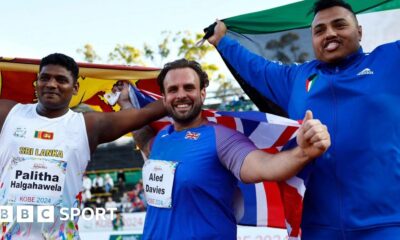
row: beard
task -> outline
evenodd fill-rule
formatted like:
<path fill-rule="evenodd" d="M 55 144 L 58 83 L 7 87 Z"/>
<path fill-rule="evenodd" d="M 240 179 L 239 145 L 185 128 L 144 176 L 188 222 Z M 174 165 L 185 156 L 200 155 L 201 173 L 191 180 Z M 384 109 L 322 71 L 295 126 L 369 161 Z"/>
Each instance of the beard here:
<path fill-rule="evenodd" d="M 182 124 L 188 124 L 198 117 L 202 110 L 202 102 L 200 101 L 198 102 L 194 102 L 191 109 L 188 111 L 184 113 L 181 113 L 171 106 L 166 107 L 167 113 L 168 111 L 169 116 L 171 116 L 175 122 Z"/>

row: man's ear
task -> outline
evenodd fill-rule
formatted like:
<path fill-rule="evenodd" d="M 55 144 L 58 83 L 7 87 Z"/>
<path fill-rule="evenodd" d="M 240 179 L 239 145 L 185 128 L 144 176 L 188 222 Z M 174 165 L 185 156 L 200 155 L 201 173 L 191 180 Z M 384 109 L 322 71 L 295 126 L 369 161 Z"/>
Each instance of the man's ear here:
<path fill-rule="evenodd" d="M 205 86 L 202 90 L 201 88 L 201 98 L 203 103 L 204 103 L 206 96 L 206 90 Z"/>
<path fill-rule="evenodd" d="M 77 95 L 79 90 L 79 85 L 80 87 L 78 80 L 76 80 L 75 84 L 74 82 L 73 91 L 73 95 Z"/>
<path fill-rule="evenodd" d="M 358 27 L 359 39 L 360 42 L 362 39 L 362 27 L 360 24 Z"/>

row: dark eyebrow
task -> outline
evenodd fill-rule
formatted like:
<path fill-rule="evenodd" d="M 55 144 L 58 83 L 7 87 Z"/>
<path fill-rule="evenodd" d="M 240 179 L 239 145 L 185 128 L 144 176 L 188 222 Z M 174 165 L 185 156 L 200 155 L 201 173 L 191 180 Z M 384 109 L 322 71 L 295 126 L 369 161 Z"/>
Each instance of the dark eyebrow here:
<path fill-rule="evenodd" d="M 49 74 L 45 73 L 39 73 L 38 77 L 39 76 L 49 76 Z"/>
<path fill-rule="evenodd" d="M 324 27 L 326 25 L 324 24 L 319 24 L 317 25 L 313 27 L 312 26 L 312 30 Z"/>
<path fill-rule="evenodd" d="M 174 88 L 178 88 L 177 87 L 176 85 L 171 85 L 173 86 L 169 86 L 165 89 L 169 90 Z"/>
<path fill-rule="evenodd" d="M 339 18 L 335 19 L 329 23 L 331 23 L 334 24 L 342 22 L 347 22 L 345 18 Z M 318 24 L 315 26 L 311 28 L 313 29 L 322 27 L 326 25 L 325 23 L 321 23 L 319 24 Z"/>
<path fill-rule="evenodd" d="M 347 23 L 347 20 L 343 18 L 338 18 L 340 19 L 336 19 L 331 22 L 334 24 L 343 22 Z"/>
<path fill-rule="evenodd" d="M 68 81 L 68 77 L 63 75 L 57 75 L 53 76 L 54 78 L 59 79 L 67 79 Z M 46 73 L 43 73 L 39 74 L 38 78 L 44 77 L 48 77 L 52 76 L 52 74 Z"/>
<path fill-rule="evenodd" d="M 195 87 L 195 85 L 191 83 L 187 83 L 189 84 L 185 84 L 184 87 Z"/>

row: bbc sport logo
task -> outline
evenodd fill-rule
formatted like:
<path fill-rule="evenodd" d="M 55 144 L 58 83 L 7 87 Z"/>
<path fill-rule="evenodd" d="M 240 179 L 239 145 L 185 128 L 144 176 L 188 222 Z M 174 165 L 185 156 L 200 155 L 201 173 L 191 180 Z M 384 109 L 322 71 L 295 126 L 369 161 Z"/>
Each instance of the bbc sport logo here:
<path fill-rule="evenodd" d="M 55 213 L 54 215 L 55 207 L 53 206 L 39 206 L 23 205 L 14 207 L 12 206 L 0 206 L 0 222 L 14 222 L 14 217 L 16 214 L 16 221 L 19 223 L 29 223 L 33 222 L 46 223 L 50 223 L 55 221 Z M 94 219 L 99 220 L 105 220 L 105 216 L 107 213 L 110 215 L 110 219 L 114 219 L 114 214 L 117 210 L 117 208 L 97 208 L 94 210 L 91 208 L 60 208 L 59 213 L 59 220 L 63 221 L 72 220 L 79 216 L 85 220 L 90 220 Z M 14 215 L 14 210 L 16 211 Z"/>

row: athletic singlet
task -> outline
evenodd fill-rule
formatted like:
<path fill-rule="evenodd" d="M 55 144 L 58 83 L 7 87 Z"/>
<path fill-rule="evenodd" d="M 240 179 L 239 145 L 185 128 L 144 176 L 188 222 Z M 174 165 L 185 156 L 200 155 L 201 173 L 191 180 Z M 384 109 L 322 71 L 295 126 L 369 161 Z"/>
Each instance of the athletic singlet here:
<path fill-rule="evenodd" d="M 177 163 L 172 185 L 171 204 L 165 208 L 153 207 L 156 203 L 148 206 L 143 235 L 142 239 L 236 239 L 237 228 L 234 213 L 233 199 L 237 189 L 237 182 L 240 177 L 240 170 L 246 156 L 256 148 L 252 142 L 242 134 L 233 130 L 217 124 L 209 123 L 201 126 L 180 131 L 175 131 L 172 124 L 158 133 L 153 143 L 150 156 L 148 161 L 159 160 Z M 154 169 L 150 179 L 143 178 L 145 192 L 155 192 L 167 195 L 168 190 L 161 183 L 167 176 L 166 174 L 160 175 L 158 169 Z"/>
<path fill-rule="evenodd" d="M 8 114 L 0 134 L 0 206 L 13 206 L 14 212 L 13 221 L 2 226 L 0 237 L 15 239 L 79 239 L 77 228 L 77 219 L 60 221 L 59 208 L 79 207 L 81 201 L 82 175 L 85 170 L 90 159 L 90 149 L 83 114 L 74 112 L 70 110 L 62 116 L 57 118 L 48 118 L 38 115 L 36 111 L 37 104 L 17 104 Z M 46 223 L 38 223 L 36 212 L 32 223 L 21 223 L 16 220 L 16 206 L 22 205 L 34 206 L 35 212 L 40 205 L 55 206 L 55 217 L 54 222 Z"/>

